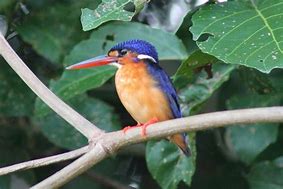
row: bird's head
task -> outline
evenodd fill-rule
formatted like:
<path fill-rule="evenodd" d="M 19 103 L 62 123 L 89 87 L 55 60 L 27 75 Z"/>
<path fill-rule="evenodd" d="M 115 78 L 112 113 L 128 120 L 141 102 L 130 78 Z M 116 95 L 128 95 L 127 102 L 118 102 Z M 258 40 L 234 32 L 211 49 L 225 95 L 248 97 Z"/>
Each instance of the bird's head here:
<path fill-rule="evenodd" d="M 109 51 L 107 55 L 104 55 L 89 59 L 79 63 L 67 67 L 67 69 L 80 69 L 110 64 L 111 65 L 117 66 L 119 68 L 124 65 L 129 64 L 137 64 L 141 62 L 139 61 L 146 60 L 150 61 L 154 63 L 158 63 L 158 55 L 156 50 L 154 46 L 148 42 L 147 42 L 143 40 L 139 40 L 135 39 L 136 40 L 130 40 L 119 43 L 112 47 Z"/>

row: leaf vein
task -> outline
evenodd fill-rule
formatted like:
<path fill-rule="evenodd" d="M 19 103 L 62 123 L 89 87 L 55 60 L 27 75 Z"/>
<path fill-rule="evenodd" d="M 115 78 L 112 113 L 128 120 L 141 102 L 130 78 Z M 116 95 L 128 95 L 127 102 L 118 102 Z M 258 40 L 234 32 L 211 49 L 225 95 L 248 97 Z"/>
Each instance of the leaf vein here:
<path fill-rule="evenodd" d="M 265 28 L 267 27 L 265 26 L 259 29 L 247 38 L 234 48 L 234 50 L 227 55 L 226 57 L 227 59 L 230 55 L 231 57 L 231 53 L 232 55 L 240 46 L 251 38 L 260 31 Z"/>
<path fill-rule="evenodd" d="M 274 34 L 272 29 L 264 16 L 260 11 L 254 2 L 254 0 L 251 0 L 251 2 L 255 9 L 258 14 L 263 21 L 264 23 L 267 27 L 270 32 L 273 39 L 277 47 L 282 54 L 283 52 L 283 51 L 280 47 L 278 42 L 277 42 Z"/>
<path fill-rule="evenodd" d="M 254 16 L 248 19 L 241 23 L 231 30 L 224 35 L 220 38 L 219 39 L 219 40 L 215 42 L 215 43 L 210 50 L 212 52 L 214 49 L 219 43 L 221 41 L 228 35 L 237 29 L 242 25 L 260 16 L 257 15 L 255 16 Z"/>

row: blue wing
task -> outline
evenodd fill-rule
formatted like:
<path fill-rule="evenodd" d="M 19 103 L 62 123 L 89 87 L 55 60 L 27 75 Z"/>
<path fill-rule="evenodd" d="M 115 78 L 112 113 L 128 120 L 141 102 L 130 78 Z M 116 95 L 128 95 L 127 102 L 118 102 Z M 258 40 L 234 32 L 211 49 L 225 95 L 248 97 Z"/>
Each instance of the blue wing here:
<path fill-rule="evenodd" d="M 159 86 L 167 97 L 169 102 L 172 113 L 174 117 L 174 118 L 178 118 L 182 117 L 179 104 L 177 98 L 177 94 L 175 89 L 169 77 L 166 73 L 159 65 L 155 63 L 147 62 L 147 66 L 148 70 L 151 75 L 157 82 Z"/>

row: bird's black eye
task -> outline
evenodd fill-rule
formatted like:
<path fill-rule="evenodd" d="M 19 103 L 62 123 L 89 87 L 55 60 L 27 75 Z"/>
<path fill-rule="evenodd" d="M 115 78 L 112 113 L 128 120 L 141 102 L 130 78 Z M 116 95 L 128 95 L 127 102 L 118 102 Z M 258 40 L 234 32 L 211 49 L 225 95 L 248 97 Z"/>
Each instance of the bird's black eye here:
<path fill-rule="evenodd" d="M 127 54 L 128 50 L 127 52 L 127 49 L 123 49 L 119 52 L 119 56 L 123 56 Z"/>

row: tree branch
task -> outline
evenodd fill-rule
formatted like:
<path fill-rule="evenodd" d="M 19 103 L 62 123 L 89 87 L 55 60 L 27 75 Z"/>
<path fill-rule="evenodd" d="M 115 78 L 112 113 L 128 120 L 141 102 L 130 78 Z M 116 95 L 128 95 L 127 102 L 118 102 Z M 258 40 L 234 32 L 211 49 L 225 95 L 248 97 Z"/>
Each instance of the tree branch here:
<path fill-rule="evenodd" d="M 25 64 L 14 51 L 8 43 L 2 34 L 0 32 L 0 53 L 7 62 L 12 68 L 22 79 L 33 91 L 38 97 L 42 100 L 52 109 L 59 115 L 79 131 L 90 140 L 94 136 L 99 136 L 103 131 L 96 127 L 82 116 L 65 103 L 60 99 L 43 84 Z"/>
<path fill-rule="evenodd" d="M 146 138 L 141 136 L 141 128 L 135 128 L 131 129 L 125 134 L 121 131 L 113 132 L 104 134 L 99 138 L 97 139 L 96 144 L 92 147 L 90 151 L 72 163 L 56 173 L 31 188 L 37 189 L 44 188 L 58 188 L 75 177 L 84 172 L 108 156 L 114 153 L 122 147 L 132 144 L 163 137 L 182 132 L 197 131 L 210 129 L 234 124 L 242 124 L 283 122 L 283 107 L 270 107 L 268 108 L 257 108 L 237 110 L 226 111 L 203 114 L 162 122 L 154 124 L 147 128 L 147 134 Z"/>
<path fill-rule="evenodd" d="M 0 176 L 8 174 L 14 172 L 22 170 L 25 170 L 34 168 L 48 165 L 64 161 L 76 158 L 88 152 L 89 146 L 86 146 L 75 150 L 61 154 L 48 157 L 34 160 L 29 161 L 21 163 L 16 164 L 2 168 L 0 168 Z"/>

